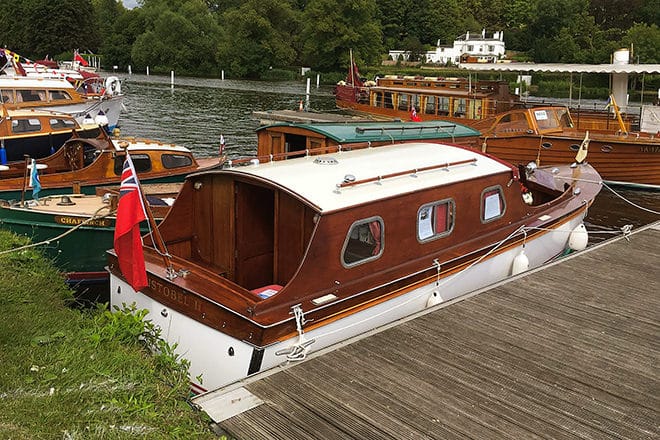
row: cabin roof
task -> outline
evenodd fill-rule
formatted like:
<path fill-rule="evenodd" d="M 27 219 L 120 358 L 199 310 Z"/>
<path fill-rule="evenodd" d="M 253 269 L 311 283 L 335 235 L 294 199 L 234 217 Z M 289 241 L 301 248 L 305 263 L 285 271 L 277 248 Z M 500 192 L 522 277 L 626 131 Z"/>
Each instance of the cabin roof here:
<path fill-rule="evenodd" d="M 450 139 L 456 137 L 479 136 L 478 131 L 464 125 L 445 121 L 428 121 L 424 122 L 382 122 L 350 124 L 342 123 L 319 123 L 311 124 L 289 123 L 281 123 L 260 127 L 257 131 L 267 130 L 276 127 L 290 127 L 299 128 L 316 133 L 340 143 L 353 143 L 383 141 L 397 141 L 439 139 Z"/>
<path fill-rule="evenodd" d="M 174 144 L 169 144 L 151 140 L 117 139 L 112 139 L 113 145 L 118 152 L 124 149 L 124 142 L 128 143 L 128 150 L 133 153 L 138 153 L 142 150 L 161 150 L 171 152 L 188 153 L 191 151 L 186 147 Z"/>
<path fill-rule="evenodd" d="M 403 143 L 393 145 L 278 161 L 225 169 L 220 173 L 233 173 L 253 177 L 284 189 L 300 197 L 322 212 L 328 212 L 429 188 L 477 178 L 493 174 L 511 172 L 512 166 L 471 149 L 441 144 L 423 143 Z M 352 176 L 358 181 L 391 175 L 398 172 L 400 176 L 383 178 L 380 182 L 358 183 L 338 188 L 347 176 Z M 471 160 L 476 161 L 446 168 L 445 164 Z M 425 167 L 437 167 L 431 170 L 414 172 Z"/>
<path fill-rule="evenodd" d="M 62 79 L 19 77 L 0 77 L 0 88 L 30 88 L 34 89 L 38 88 L 51 89 L 74 89 L 73 85 L 63 78 Z"/>

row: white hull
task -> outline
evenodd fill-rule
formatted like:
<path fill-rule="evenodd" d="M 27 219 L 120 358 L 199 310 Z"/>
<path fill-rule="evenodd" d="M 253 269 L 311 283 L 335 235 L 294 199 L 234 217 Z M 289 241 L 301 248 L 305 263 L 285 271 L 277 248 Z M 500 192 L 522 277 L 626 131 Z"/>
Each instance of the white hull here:
<path fill-rule="evenodd" d="M 148 317 L 162 329 L 162 336 L 171 344 L 178 343 L 176 352 L 191 362 L 190 375 L 194 390 L 198 392 L 216 389 L 244 378 L 251 372 L 264 371 L 287 362 L 286 356 L 275 354 L 281 350 L 287 349 L 299 342 L 297 337 L 265 347 L 258 371 L 249 368 L 256 350 L 254 346 L 221 333 L 167 307 L 140 292 L 135 293 L 127 283 L 110 273 L 111 306 L 119 306 L 136 302 L 138 309 L 148 309 Z M 305 333 L 305 341 L 314 340 L 307 352 L 313 352 L 377 328 L 425 309 L 439 302 L 444 302 L 497 282 L 511 276 L 514 258 L 520 254 L 522 245 L 500 253 L 495 253 L 457 274 L 441 279 L 438 286 L 435 281 L 405 294 Z M 553 231 L 545 233 L 527 242 L 524 251 L 529 260 L 529 268 L 538 267 L 559 254 L 566 248 L 571 231 L 582 222 L 584 215 L 579 215 Z M 435 291 L 440 296 L 436 302 L 429 302 Z"/>
<path fill-rule="evenodd" d="M 45 110 L 60 112 L 73 115 L 80 125 L 93 122 L 102 110 L 108 120 L 108 129 L 110 132 L 117 127 L 122 108 L 123 94 L 118 96 L 106 97 L 101 100 L 91 100 L 84 103 L 58 106 L 44 107 Z"/>

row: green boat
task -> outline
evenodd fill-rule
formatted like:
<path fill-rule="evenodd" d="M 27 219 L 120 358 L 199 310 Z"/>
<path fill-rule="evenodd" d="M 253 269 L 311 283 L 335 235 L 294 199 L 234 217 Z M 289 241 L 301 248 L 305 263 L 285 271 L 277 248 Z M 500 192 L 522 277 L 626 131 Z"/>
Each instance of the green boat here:
<path fill-rule="evenodd" d="M 69 283 L 106 281 L 108 276 L 104 268 L 106 264 L 106 250 L 113 247 L 116 208 L 118 199 L 118 189 L 105 188 L 93 195 L 79 194 L 53 195 L 24 203 L 0 201 L 0 226 L 17 234 L 29 237 L 49 257 L 65 276 Z M 144 185 L 143 189 L 155 219 L 159 221 L 166 215 L 182 183 L 170 184 Z M 149 232 L 147 221 L 141 224 L 142 233 Z"/>

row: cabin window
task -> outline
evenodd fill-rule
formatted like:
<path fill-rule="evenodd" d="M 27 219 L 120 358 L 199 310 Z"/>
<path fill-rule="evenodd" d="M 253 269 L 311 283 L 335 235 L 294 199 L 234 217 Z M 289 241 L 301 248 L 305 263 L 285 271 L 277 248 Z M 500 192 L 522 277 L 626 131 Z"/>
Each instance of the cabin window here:
<path fill-rule="evenodd" d="M 10 103 L 8 104 L 14 103 L 14 97 L 13 90 L 1 90 L 0 93 L 0 101 L 3 103 Z"/>
<path fill-rule="evenodd" d="M 559 122 L 557 121 L 555 113 L 547 110 L 534 110 L 534 117 L 536 120 L 539 129 L 548 129 L 555 128 L 559 126 Z"/>
<path fill-rule="evenodd" d="M 444 200 L 423 205 L 419 210 L 417 216 L 417 236 L 419 241 L 423 242 L 433 240 L 447 235 L 453 230 L 455 207 L 453 200 Z"/>
<path fill-rule="evenodd" d="M 426 103 L 424 112 L 427 114 L 435 114 L 435 106 L 436 98 L 433 96 L 427 96 L 426 99 Z"/>
<path fill-rule="evenodd" d="M 360 220 L 352 224 L 350 228 L 343 247 L 342 256 L 342 264 L 347 267 L 351 267 L 360 264 L 377 259 L 382 255 L 384 246 L 383 237 L 384 227 L 382 218 L 378 217 L 372 217 L 372 218 Z"/>
<path fill-rule="evenodd" d="M 192 159 L 190 156 L 178 154 L 164 154 L 160 157 L 164 168 L 171 169 L 185 167 L 192 165 Z"/>
<path fill-rule="evenodd" d="M 137 173 L 150 171 L 152 168 L 150 156 L 146 154 L 131 154 L 131 159 Z M 125 158 L 123 155 L 115 158 L 114 169 L 115 175 L 121 176 L 123 168 Z"/>
<path fill-rule="evenodd" d="M 385 92 L 384 95 L 384 108 L 388 108 L 392 109 L 394 108 L 393 97 L 393 93 L 387 92 Z"/>
<path fill-rule="evenodd" d="M 50 120 L 49 122 L 51 129 L 71 129 L 75 128 L 75 121 L 71 120 L 60 119 L 55 118 Z"/>
<path fill-rule="evenodd" d="M 383 105 L 383 94 L 379 92 L 375 92 L 377 93 L 374 93 L 374 99 L 373 106 L 378 107 L 382 107 Z"/>
<path fill-rule="evenodd" d="M 495 128 L 495 133 L 518 132 L 525 131 L 530 128 L 526 118 L 523 113 L 512 113 L 504 115 L 497 123 L 497 125 Z"/>
<path fill-rule="evenodd" d="M 17 97 L 18 101 L 27 102 L 42 102 L 46 101 L 46 92 L 38 90 L 17 90 Z"/>
<path fill-rule="evenodd" d="M 50 99 L 53 100 L 72 100 L 71 96 L 68 92 L 61 90 L 51 90 L 50 93 Z"/>
<path fill-rule="evenodd" d="M 489 222 L 501 217 L 504 215 L 505 205 L 503 194 L 500 186 L 486 188 L 482 193 L 481 200 L 481 218 L 483 223 Z"/>
<path fill-rule="evenodd" d="M 409 102 L 409 95 L 404 94 L 400 94 L 398 97 L 398 109 L 403 111 L 407 111 L 408 110 Z"/>
<path fill-rule="evenodd" d="M 454 102 L 454 112 L 453 116 L 456 117 L 465 117 L 466 111 L 466 99 L 461 98 L 459 99 L 455 99 Z"/>
<path fill-rule="evenodd" d="M 438 97 L 438 114 L 441 115 L 445 116 L 449 114 L 449 98 L 447 97 Z"/>
<path fill-rule="evenodd" d="M 41 130 L 41 122 L 37 119 L 12 119 L 12 132 L 16 134 L 32 132 L 36 132 Z"/>

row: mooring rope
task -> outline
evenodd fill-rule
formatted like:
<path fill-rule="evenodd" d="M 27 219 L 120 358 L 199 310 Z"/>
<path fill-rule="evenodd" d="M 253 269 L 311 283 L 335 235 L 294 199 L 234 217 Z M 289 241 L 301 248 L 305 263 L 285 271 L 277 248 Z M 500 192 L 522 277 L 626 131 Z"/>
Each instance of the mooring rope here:
<path fill-rule="evenodd" d="M 110 211 L 106 214 L 99 216 L 98 215 L 99 212 L 105 209 L 110 209 L 110 206 L 102 206 L 93 213 L 91 217 L 87 219 L 55 237 L 35 243 L 33 243 L 15 248 L 9 249 L 4 251 L 0 251 L 0 255 L 3 255 L 18 251 L 24 250 L 43 245 L 48 245 L 52 242 L 57 241 L 72 233 L 81 227 L 86 225 L 95 220 L 107 217 L 113 214 L 115 211 Z"/>

